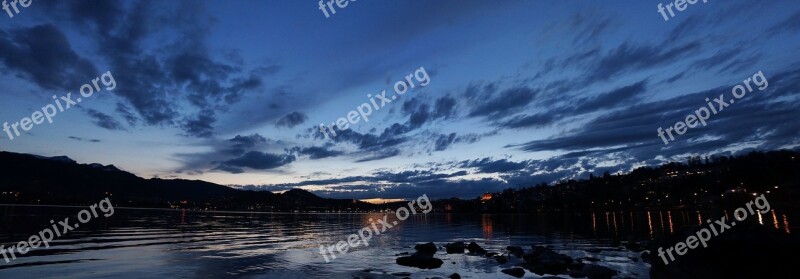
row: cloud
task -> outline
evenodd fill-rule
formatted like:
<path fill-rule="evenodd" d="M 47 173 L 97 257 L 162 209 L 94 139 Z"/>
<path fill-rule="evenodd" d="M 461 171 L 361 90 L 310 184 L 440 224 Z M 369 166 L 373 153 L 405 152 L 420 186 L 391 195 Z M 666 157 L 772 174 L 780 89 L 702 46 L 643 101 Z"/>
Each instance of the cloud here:
<path fill-rule="evenodd" d="M 103 59 L 114 73 L 118 86 L 112 93 L 122 99 L 117 106 L 116 112 L 130 125 L 169 126 L 182 129 L 185 136 L 206 138 L 214 135 L 217 116 L 227 111 L 229 105 L 239 102 L 245 93 L 257 90 L 263 85 L 258 73 L 274 73 L 281 69 L 276 65 L 268 66 L 256 65 L 249 71 L 234 59 L 218 59 L 227 55 L 209 51 L 207 41 L 215 21 L 202 4 L 188 1 L 155 3 L 150 1 L 141 1 L 130 3 L 119 1 L 105 1 L 99 4 L 92 1 L 55 1 L 43 3 L 43 9 L 48 17 L 59 19 L 65 28 L 76 28 L 93 40 L 93 44 L 97 46 L 98 59 Z M 73 74 L 74 68 L 85 64 L 73 54 L 57 28 L 49 26 L 46 33 L 36 37 L 55 39 L 48 43 L 54 51 L 51 57 L 61 57 L 62 62 L 42 65 L 57 72 L 47 74 L 55 80 L 70 81 L 64 75 Z M 39 83 L 53 87 L 54 83 L 44 80 Z M 48 56 L 20 55 L 20 57 L 46 57 Z M 94 76 L 96 71 L 92 71 L 83 75 Z"/>
<path fill-rule="evenodd" d="M 89 116 L 93 119 L 94 124 L 105 129 L 112 130 L 126 130 L 123 125 L 112 117 L 102 112 L 92 109 L 87 109 L 86 111 Z"/>
<path fill-rule="evenodd" d="M 767 30 L 767 34 L 771 35 L 775 35 L 779 33 L 785 32 L 792 33 L 796 33 L 797 30 L 800 30 L 800 11 L 797 11 L 785 19 L 774 25 Z"/>
<path fill-rule="evenodd" d="M 213 138 L 205 138 L 206 144 L 210 151 L 194 153 L 179 153 L 172 155 L 183 165 L 175 171 L 182 172 L 196 173 L 211 170 L 220 170 L 235 173 L 245 172 L 248 161 L 274 159 L 273 161 L 288 164 L 295 160 L 295 156 L 286 156 L 266 153 L 262 150 L 281 150 L 286 143 L 268 139 L 259 134 L 252 134 L 250 135 L 236 135 L 235 137 L 224 140 L 220 140 Z M 264 170 L 267 168 L 248 168 L 256 170 Z M 260 166 L 255 163 L 251 162 L 253 166 Z M 262 158 L 257 158 L 260 154 Z"/>
<path fill-rule="evenodd" d="M 325 147 L 312 146 L 314 147 L 304 147 L 306 148 L 296 147 L 291 150 L 297 154 L 304 155 L 308 155 L 312 159 L 321 159 L 331 157 L 341 156 L 345 152 L 334 150 L 329 149 Z"/>
<path fill-rule="evenodd" d="M 122 103 L 117 103 L 115 111 L 125 119 L 129 126 L 134 127 L 140 120 L 137 116 L 132 113 L 130 108 L 126 105 Z"/>
<path fill-rule="evenodd" d="M 625 86 L 589 97 L 579 98 L 570 102 L 564 107 L 552 107 L 547 111 L 529 114 L 525 113 L 511 117 L 501 121 L 497 121 L 494 125 L 504 128 L 510 128 L 514 129 L 523 128 L 540 128 L 552 125 L 556 120 L 606 109 L 612 109 L 621 105 L 630 104 L 636 101 L 641 95 L 645 93 L 647 81 L 645 80 L 631 85 Z"/>
<path fill-rule="evenodd" d="M 235 173 L 240 173 L 242 168 L 246 168 L 258 170 L 265 170 L 274 169 L 288 164 L 296 160 L 296 156 L 285 154 L 273 154 L 254 151 L 250 151 L 239 157 L 229 160 L 223 162 L 219 165 L 218 169 Z"/>
<path fill-rule="evenodd" d="M 242 149 L 249 149 L 254 148 L 258 146 L 267 142 L 268 140 L 260 134 L 250 134 L 252 135 L 245 136 L 237 135 L 233 138 L 228 140 L 228 142 L 231 142 L 235 148 Z"/>
<path fill-rule="evenodd" d="M 504 114 L 510 111 L 510 110 L 526 106 L 536 96 L 537 91 L 531 89 L 526 87 L 518 87 L 503 91 L 497 96 L 473 108 L 469 115 L 473 117 L 478 116 L 486 116 Z"/>
<path fill-rule="evenodd" d="M 392 157 L 397 156 L 400 154 L 400 150 L 396 149 L 390 149 L 386 150 L 379 150 L 372 152 L 372 154 L 367 157 L 356 160 L 356 162 L 366 162 L 380 160 Z"/>
<path fill-rule="evenodd" d="M 499 127 L 512 128 L 526 128 L 531 127 L 535 128 L 544 127 L 549 125 L 556 120 L 554 115 L 551 113 L 538 113 L 529 115 L 527 114 L 519 115 L 505 121 L 498 123 Z"/>
<path fill-rule="evenodd" d="M 638 46 L 631 43 L 626 42 L 597 59 L 597 62 L 593 63 L 587 71 L 586 84 L 593 83 L 599 81 L 606 81 L 612 77 L 627 73 L 636 70 L 644 70 L 651 69 L 657 66 L 669 64 L 676 62 L 679 58 L 683 58 L 701 49 L 701 44 L 697 42 L 686 43 L 670 47 L 663 47 L 660 45 L 642 45 Z"/>
<path fill-rule="evenodd" d="M 78 137 L 72 136 L 67 137 L 70 139 L 72 139 L 77 141 L 86 142 L 95 143 L 99 143 L 102 141 L 98 139 L 91 139 Z"/>
<path fill-rule="evenodd" d="M 308 116 L 302 113 L 295 111 L 284 116 L 277 120 L 275 125 L 278 127 L 283 127 L 292 128 L 296 126 L 300 125 L 306 122 L 308 118 Z"/>
<path fill-rule="evenodd" d="M 214 133 L 213 124 L 216 120 L 213 110 L 204 110 L 198 114 L 195 118 L 186 119 L 182 126 L 187 135 L 195 137 L 207 138 L 212 137 Z"/>
<path fill-rule="evenodd" d="M 706 104 L 702 100 L 708 97 L 715 98 L 722 94 L 729 100 L 732 85 L 720 87 L 659 101 L 631 105 L 591 120 L 581 127 L 546 139 L 530 141 L 522 144 L 506 146 L 532 152 L 545 151 L 566 151 L 572 156 L 596 157 L 602 154 L 619 153 L 628 161 L 644 161 L 659 157 L 670 158 L 684 154 L 727 152 L 731 150 L 741 150 L 737 146 L 748 143 L 753 143 L 756 149 L 771 150 L 800 143 L 800 125 L 791 118 L 800 102 L 800 86 L 796 85 L 800 78 L 800 66 L 796 66 L 772 75 L 767 75 L 770 85 L 767 90 L 760 92 L 756 90 L 709 118 L 707 126 L 699 126 L 678 137 L 666 147 L 657 135 L 656 129 L 673 125 Z M 699 140 L 706 137 L 712 140 Z"/>
<path fill-rule="evenodd" d="M 449 146 L 455 142 L 456 137 L 456 133 L 451 133 L 448 135 L 441 135 L 437 138 L 435 142 L 435 146 L 434 150 L 437 151 L 441 151 L 446 150 Z"/>
<path fill-rule="evenodd" d="M 480 172 L 485 173 L 505 173 L 522 170 L 528 166 L 529 162 L 512 162 L 505 159 L 497 160 L 493 160 L 487 157 L 479 160 L 463 161 L 460 163 L 460 167 L 469 168 L 477 168 Z"/>
<path fill-rule="evenodd" d="M 582 114 L 596 111 L 598 110 L 617 107 L 621 105 L 629 104 L 645 93 L 647 81 L 641 81 L 631 85 L 622 87 L 611 91 L 602 93 L 590 98 L 585 98 L 577 101 L 577 106 L 571 111 L 575 114 Z"/>
<path fill-rule="evenodd" d="M 15 72 L 21 77 L 30 79 L 41 88 L 62 91 L 77 90 L 78 86 L 91 80 L 98 72 L 92 62 L 82 57 L 75 52 L 64 34 L 56 26 L 49 24 L 45 24 L 26 28 L 21 28 L 8 31 L 0 31 L 0 60 L 6 68 Z"/>

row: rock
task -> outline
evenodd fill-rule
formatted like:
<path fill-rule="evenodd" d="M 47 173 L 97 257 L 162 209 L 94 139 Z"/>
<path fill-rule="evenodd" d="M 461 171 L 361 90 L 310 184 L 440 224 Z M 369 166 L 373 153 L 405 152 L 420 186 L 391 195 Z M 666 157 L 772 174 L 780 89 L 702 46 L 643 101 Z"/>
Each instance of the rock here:
<path fill-rule="evenodd" d="M 500 255 L 500 253 L 494 252 L 488 252 L 490 253 L 486 253 L 485 256 L 488 257 L 493 257 L 499 255 Z"/>
<path fill-rule="evenodd" d="M 524 251 L 522 247 L 518 246 L 508 246 L 507 249 L 511 254 L 516 256 L 516 257 L 520 258 L 524 255 Z"/>
<path fill-rule="evenodd" d="M 508 258 L 506 256 L 500 255 L 496 255 L 498 256 L 494 256 L 494 258 L 498 263 L 503 264 L 507 263 L 508 262 Z"/>
<path fill-rule="evenodd" d="M 517 278 L 521 278 L 523 277 L 525 273 L 524 269 L 517 267 L 518 268 L 513 268 L 505 269 L 501 270 L 501 272 L 515 277 Z"/>
<path fill-rule="evenodd" d="M 409 256 L 404 257 L 400 257 L 396 259 L 396 263 L 400 265 L 420 268 L 423 269 L 432 269 L 441 267 L 443 261 L 439 259 L 434 258 L 433 256 L 439 249 L 432 243 L 428 243 L 424 244 L 416 245 L 415 248 L 417 252 Z"/>
<path fill-rule="evenodd" d="M 569 263 L 568 268 L 569 270 L 580 271 L 582 270 L 585 264 L 584 264 L 581 262 L 574 262 L 570 264 Z"/>
<path fill-rule="evenodd" d="M 591 264 L 584 265 L 582 272 L 590 279 L 611 279 L 615 275 L 619 273 L 612 269 L 603 266 Z"/>
<path fill-rule="evenodd" d="M 643 251 L 640 256 L 643 262 L 647 263 L 651 263 L 651 255 L 649 251 Z"/>
<path fill-rule="evenodd" d="M 582 270 L 573 270 L 569 272 L 569 276 L 573 278 L 584 278 L 586 277 L 585 272 L 584 274 Z"/>
<path fill-rule="evenodd" d="M 419 252 L 427 254 L 435 254 L 438 250 L 438 249 L 435 244 L 428 242 L 430 243 L 416 245 L 414 248 Z"/>
<path fill-rule="evenodd" d="M 602 250 L 598 248 L 589 248 L 591 249 L 587 249 L 584 251 L 591 253 L 598 253 L 602 252 Z"/>
<path fill-rule="evenodd" d="M 461 279 L 461 276 L 457 273 L 453 273 L 453 274 L 448 277 L 448 278 L 453 279 Z"/>
<path fill-rule="evenodd" d="M 586 257 L 582 259 L 590 262 L 597 262 L 601 260 L 596 258 L 590 257 Z"/>
<path fill-rule="evenodd" d="M 487 251 L 481 247 L 476 243 L 475 242 L 471 242 L 467 247 L 467 248 L 470 252 L 471 253 L 481 255 L 483 255 L 487 253 Z"/>
<path fill-rule="evenodd" d="M 566 272 L 568 267 L 575 261 L 572 258 L 566 255 L 560 254 L 548 248 L 538 246 L 534 246 L 534 250 L 529 254 L 523 256 L 524 260 L 532 265 L 533 269 L 536 273 L 551 274 L 561 274 Z"/>
<path fill-rule="evenodd" d="M 645 247 L 641 245 L 637 242 L 631 241 L 625 245 L 626 248 L 634 252 L 638 252 L 637 253 L 641 252 L 645 250 Z"/>
<path fill-rule="evenodd" d="M 409 255 L 409 253 L 407 252 L 403 252 L 401 253 L 394 255 L 396 256 Z"/>
<path fill-rule="evenodd" d="M 450 254 L 463 254 L 465 250 L 465 246 L 464 242 L 457 242 L 453 243 L 447 244 L 443 247 L 445 247 L 447 253 Z"/>
<path fill-rule="evenodd" d="M 528 258 L 535 258 L 544 253 L 549 251 L 552 252 L 552 250 L 544 247 L 542 246 L 532 246 L 533 250 L 528 254 L 526 254 L 522 257 L 527 261 L 529 261 Z"/>
<path fill-rule="evenodd" d="M 736 221 L 736 225 L 712 237 L 707 247 L 700 246 L 683 255 L 678 255 L 673 251 L 675 262 L 670 259 L 665 250 L 679 242 L 685 242 L 688 236 L 697 236 L 700 230 L 709 228 L 686 227 L 676 231 L 675 235 L 666 235 L 662 238 L 656 240 L 650 245 L 651 261 L 650 278 L 656 279 L 675 278 L 795 278 L 798 271 L 797 262 L 796 252 L 800 251 L 800 240 L 793 229 L 789 235 L 782 230 L 776 230 L 765 222 L 763 226 L 749 219 L 742 222 Z M 659 248 L 661 248 L 668 263 L 659 255 Z"/>
<path fill-rule="evenodd" d="M 420 268 L 423 269 L 433 269 L 441 267 L 443 261 L 439 259 L 434 258 L 432 254 L 418 252 L 408 256 L 404 257 L 400 257 L 396 259 L 396 263 L 400 265 Z"/>

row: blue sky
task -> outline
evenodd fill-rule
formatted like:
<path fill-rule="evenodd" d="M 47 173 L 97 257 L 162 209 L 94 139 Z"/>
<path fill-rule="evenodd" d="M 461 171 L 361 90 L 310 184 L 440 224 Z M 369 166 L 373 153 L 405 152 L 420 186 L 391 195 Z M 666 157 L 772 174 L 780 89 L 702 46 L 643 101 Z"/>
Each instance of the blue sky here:
<path fill-rule="evenodd" d="M 800 73 L 800 3 L 793 1 L 712 1 L 695 3 L 666 22 L 657 11 L 658 1 L 565 1 L 354 1 L 327 19 L 314 1 L 37 1 L 12 18 L 0 16 L 0 65 L 3 100 L 0 104 L 0 121 L 14 123 L 52 102 L 52 95 L 76 94 L 81 85 L 110 70 L 117 84 L 116 89 L 99 93 L 13 140 L 3 133 L 0 150 L 52 156 L 66 155 L 82 163 L 112 164 L 144 177 L 199 179 L 222 184 L 276 191 L 300 187 L 331 198 L 412 198 L 425 193 L 432 197 L 473 197 L 483 192 L 619 171 L 697 156 L 798 147 L 800 126 L 797 120 Z M 761 70 L 770 86 L 747 96 L 711 119 L 706 127 L 692 129 L 666 146 L 656 134 L 656 128 L 670 126 L 706 103 L 703 99 L 729 93 L 732 87 Z M 413 89 L 333 140 L 325 139 L 315 126 L 333 122 L 384 90 L 422 66 L 430 76 L 430 85 Z"/>

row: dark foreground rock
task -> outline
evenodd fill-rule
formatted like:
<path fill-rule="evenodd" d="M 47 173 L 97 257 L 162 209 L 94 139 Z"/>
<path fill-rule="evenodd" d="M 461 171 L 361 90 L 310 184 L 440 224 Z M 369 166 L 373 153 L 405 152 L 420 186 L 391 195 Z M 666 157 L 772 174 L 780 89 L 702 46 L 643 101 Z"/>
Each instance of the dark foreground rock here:
<path fill-rule="evenodd" d="M 423 269 L 433 269 L 441 267 L 443 261 L 439 259 L 433 257 L 433 255 L 416 252 L 410 256 L 396 258 L 396 263 L 400 265 L 420 268 Z"/>
<path fill-rule="evenodd" d="M 463 254 L 465 251 L 466 246 L 465 246 L 464 242 L 455 242 L 453 243 L 447 244 L 444 246 L 448 254 Z"/>
<path fill-rule="evenodd" d="M 533 251 L 530 253 L 523 256 L 524 260 L 530 265 L 528 265 L 536 274 L 565 274 L 568 268 L 574 261 L 571 257 L 556 252 L 549 248 L 538 246 L 533 246 Z"/>
<path fill-rule="evenodd" d="M 524 255 L 524 251 L 522 247 L 518 246 L 508 246 L 507 249 L 511 254 L 516 256 L 516 257 L 520 258 Z"/>
<path fill-rule="evenodd" d="M 615 275 L 619 273 L 612 269 L 603 266 L 591 264 L 588 264 L 583 267 L 582 273 L 590 279 L 611 279 Z"/>
<path fill-rule="evenodd" d="M 658 248 L 666 249 L 673 246 L 680 241 L 686 241 L 687 236 L 696 235 L 697 231 L 708 226 L 682 229 L 679 233 L 656 241 L 650 246 L 649 261 L 652 265 L 650 277 L 654 279 L 672 278 L 790 278 L 797 275 L 796 254 L 800 249 L 800 239 L 796 236 L 788 235 L 772 227 L 749 223 L 738 223 L 716 236 L 712 236 L 706 248 L 701 245 L 694 249 L 688 250 L 685 255 L 678 255 L 672 250 L 676 261 L 671 261 L 667 255 L 663 256 L 669 261 L 668 266 L 659 255 Z"/>
<path fill-rule="evenodd" d="M 400 265 L 420 268 L 423 269 L 433 269 L 441 267 L 443 261 L 439 259 L 433 257 L 435 253 L 439 249 L 432 243 L 428 243 L 426 244 L 416 245 L 415 248 L 418 251 L 409 256 L 404 257 L 400 257 L 396 259 L 396 263 Z"/>
<path fill-rule="evenodd" d="M 416 245 L 414 248 L 419 252 L 427 254 L 435 254 L 438 250 L 437 246 L 433 243 L 429 242 L 430 243 Z"/>
<path fill-rule="evenodd" d="M 474 242 L 470 242 L 466 249 L 468 249 L 470 253 L 474 254 L 483 255 L 487 253 L 487 251 Z"/>
<path fill-rule="evenodd" d="M 520 268 L 508 268 L 510 269 L 505 269 L 501 270 L 501 272 L 515 277 L 517 278 L 521 278 L 523 277 L 525 273 L 524 269 Z"/>

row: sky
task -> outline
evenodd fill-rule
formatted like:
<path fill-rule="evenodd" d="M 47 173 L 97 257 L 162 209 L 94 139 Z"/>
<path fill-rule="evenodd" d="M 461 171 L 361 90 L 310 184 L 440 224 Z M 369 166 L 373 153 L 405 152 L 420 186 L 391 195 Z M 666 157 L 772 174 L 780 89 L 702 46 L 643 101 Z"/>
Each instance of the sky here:
<path fill-rule="evenodd" d="M 11 16 L 0 14 L 0 122 L 23 125 L 1 134 L 0 150 L 49 156 L 67 156 L 79 162 L 110 164 L 143 177 L 198 179 L 244 189 L 278 191 L 299 187 L 330 198 L 412 198 L 425 194 L 432 198 L 471 198 L 484 193 L 609 173 L 624 173 L 639 167 L 684 160 L 689 156 L 733 155 L 756 150 L 796 149 L 800 144 L 800 35 L 800 1 L 698 1 L 672 16 L 658 12 L 659 1 L 354 1 L 326 16 L 316 1 L 34 1 Z M 712 99 L 731 96 L 733 87 L 766 80 L 707 120 L 665 144 L 657 131 L 671 127 L 702 107 L 717 106 Z M 324 136 L 318 125 L 331 125 L 361 106 L 373 110 L 367 118 L 336 129 L 336 136 Z M 43 121 L 48 105 L 67 105 L 67 93 L 75 104 Z M 395 93 L 396 82 L 416 85 L 401 95 Z M 387 101 L 375 98 L 386 90 Z M 22 123 L 28 117 L 42 124 Z"/>

